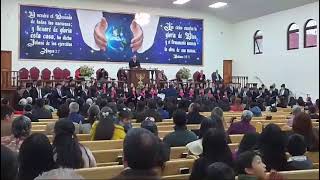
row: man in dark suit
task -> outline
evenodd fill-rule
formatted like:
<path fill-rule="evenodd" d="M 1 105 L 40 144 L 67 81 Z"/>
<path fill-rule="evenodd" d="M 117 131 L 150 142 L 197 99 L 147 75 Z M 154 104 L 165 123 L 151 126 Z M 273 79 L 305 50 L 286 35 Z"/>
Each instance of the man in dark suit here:
<path fill-rule="evenodd" d="M 278 95 L 278 88 L 277 90 L 273 84 L 271 87 L 270 85 L 270 90 L 269 90 L 271 101 L 275 103 L 276 102 L 276 98 Z"/>
<path fill-rule="evenodd" d="M 77 96 L 82 96 L 85 91 L 89 92 L 88 91 L 88 86 L 87 86 L 85 81 L 81 81 L 81 85 L 80 83 L 76 89 L 76 92 Z"/>
<path fill-rule="evenodd" d="M 31 93 L 32 85 L 32 83 L 28 83 L 27 82 L 26 87 L 25 91 L 24 91 L 22 96 L 23 98 L 32 97 L 32 93 L 31 95 L 32 91 Z"/>
<path fill-rule="evenodd" d="M 39 99 L 44 98 L 45 94 L 45 92 L 43 88 L 42 89 L 42 84 L 39 80 L 39 82 L 37 82 L 37 86 L 31 90 L 32 97 L 34 101 L 37 99 Z"/>
<path fill-rule="evenodd" d="M 135 68 L 140 68 L 140 63 L 137 59 L 136 55 L 135 55 L 131 58 L 133 59 L 129 61 L 129 65 L 130 69 Z"/>
<path fill-rule="evenodd" d="M 65 98 L 66 100 L 65 94 L 62 90 L 62 84 L 58 83 L 57 83 L 55 88 L 52 93 L 51 100 L 51 104 L 52 102 L 53 107 L 57 109 L 62 103 L 63 105 Z"/>
<path fill-rule="evenodd" d="M 288 103 L 289 93 L 290 95 L 289 89 L 286 88 L 285 84 L 282 84 L 281 87 L 279 94 L 279 98 L 283 100 L 283 103 L 286 107 Z"/>
<path fill-rule="evenodd" d="M 218 70 L 215 71 L 217 72 L 213 72 L 212 77 L 212 82 L 220 84 L 218 83 L 222 83 L 223 79 L 222 81 L 222 78 L 218 72 Z"/>
<path fill-rule="evenodd" d="M 74 99 L 76 99 L 77 95 L 75 88 L 75 85 L 71 84 L 69 87 L 69 90 L 65 91 L 65 96 L 66 94 L 67 98 Z"/>

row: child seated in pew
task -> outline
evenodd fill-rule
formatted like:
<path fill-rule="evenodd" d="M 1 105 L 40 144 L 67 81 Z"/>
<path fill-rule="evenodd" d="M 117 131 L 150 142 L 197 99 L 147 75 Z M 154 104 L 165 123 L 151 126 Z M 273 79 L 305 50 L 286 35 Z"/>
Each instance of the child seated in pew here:
<path fill-rule="evenodd" d="M 236 162 L 236 167 L 238 175 L 238 180 L 278 180 L 285 179 L 280 174 L 274 171 L 273 171 L 268 175 L 267 175 L 266 171 L 266 166 L 263 162 L 259 154 L 255 151 L 246 151 L 242 153 L 241 153 L 238 158 Z"/>
<path fill-rule="evenodd" d="M 300 170 L 311 169 L 313 168 L 313 164 L 311 160 L 306 156 L 304 155 L 306 152 L 307 148 L 303 136 L 298 134 L 294 134 L 289 137 L 289 141 L 287 147 L 289 154 L 290 152 L 291 157 L 289 157 L 288 161 L 288 165 L 290 170 Z"/>

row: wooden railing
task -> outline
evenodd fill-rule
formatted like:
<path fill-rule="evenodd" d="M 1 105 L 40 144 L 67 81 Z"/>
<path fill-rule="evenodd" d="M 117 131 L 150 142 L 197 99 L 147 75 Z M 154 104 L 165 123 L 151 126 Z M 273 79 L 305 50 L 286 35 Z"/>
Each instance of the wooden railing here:
<path fill-rule="evenodd" d="M 1 70 L 1 90 L 10 89 L 16 89 L 18 86 L 19 72 L 17 71 L 11 71 L 5 70 Z"/>
<path fill-rule="evenodd" d="M 248 83 L 248 76 L 232 76 L 232 83 L 239 84 L 240 84 L 241 87 L 243 87 L 247 85 Z"/>

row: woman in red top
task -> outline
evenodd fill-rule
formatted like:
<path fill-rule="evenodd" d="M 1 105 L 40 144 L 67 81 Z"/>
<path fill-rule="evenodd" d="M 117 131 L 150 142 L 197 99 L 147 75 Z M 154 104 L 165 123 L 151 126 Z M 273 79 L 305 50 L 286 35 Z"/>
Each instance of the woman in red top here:
<path fill-rule="evenodd" d="M 114 86 L 113 88 L 112 86 L 111 91 L 111 97 L 113 101 L 115 101 L 117 97 L 117 93 Z"/>
<path fill-rule="evenodd" d="M 179 92 L 179 96 L 180 98 L 184 98 L 184 93 L 183 89 L 180 89 Z"/>
<path fill-rule="evenodd" d="M 151 88 L 150 92 L 151 98 L 155 98 L 157 96 L 158 92 L 157 87 L 156 89 L 155 85 Z"/>
<path fill-rule="evenodd" d="M 234 103 L 235 104 L 231 105 L 231 109 L 230 110 L 234 112 L 242 112 L 244 109 L 241 103 L 241 99 L 240 98 L 236 98 Z"/>

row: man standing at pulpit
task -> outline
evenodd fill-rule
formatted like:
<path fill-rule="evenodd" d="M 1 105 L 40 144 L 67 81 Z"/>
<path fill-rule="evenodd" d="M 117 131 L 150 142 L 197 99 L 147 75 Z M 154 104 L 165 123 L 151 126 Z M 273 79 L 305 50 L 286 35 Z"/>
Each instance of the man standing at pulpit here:
<path fill-rule="evenodd" d="M 137 59 L 136 55 L 135 54 L 129 62 L 129 65 L 130 69 L 135 68 L 140 68 L 140 63 Z"/>

